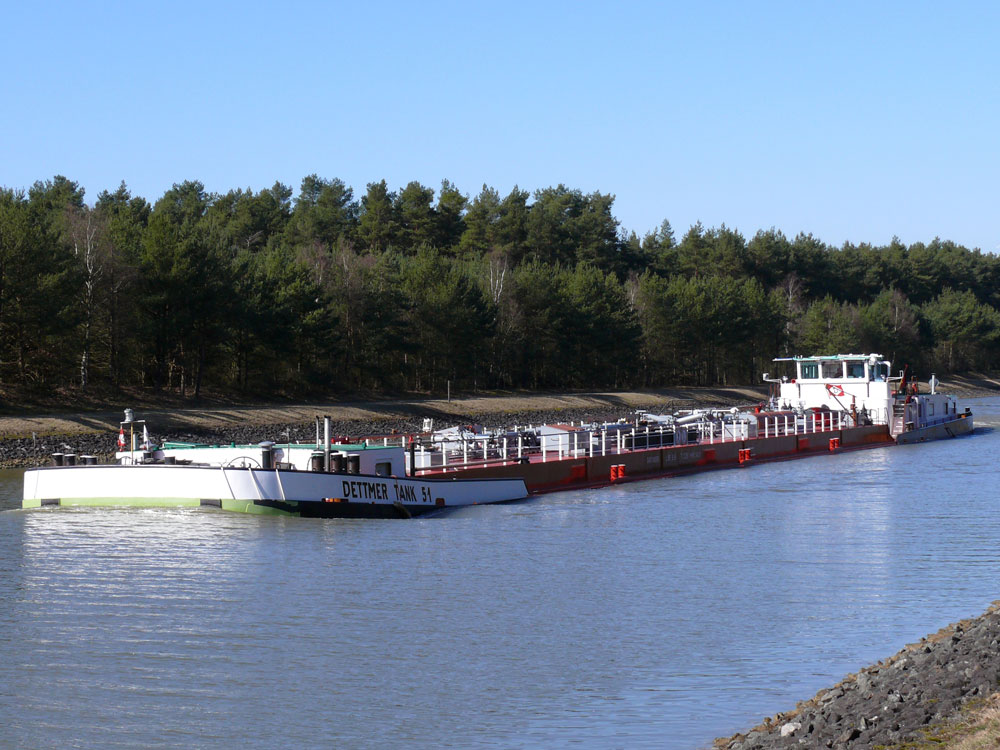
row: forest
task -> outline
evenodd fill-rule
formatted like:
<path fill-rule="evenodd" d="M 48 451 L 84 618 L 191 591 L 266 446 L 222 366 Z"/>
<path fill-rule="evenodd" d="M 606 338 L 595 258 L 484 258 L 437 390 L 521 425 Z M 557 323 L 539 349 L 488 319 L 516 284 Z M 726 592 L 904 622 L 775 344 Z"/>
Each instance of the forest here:
<path fill-rule="evenodd" d="M 442 392 L 448 383 L 454 390 L 615 388 L 758 383 L 775 356 L 877 351 L 922 376 L 994 368 L 1000 329 L 1000 258 L 946 241 L 830 246 L 805 231 L 791 239 L 772 227 L 748 237 L 730 228 L 695 225 L 678 237 L 667 220 L 643 236 L 624 231 L 613 213 L 614 195 L 557 187 L 501 193 L 487 186 L 471 198 L 446 179 L 437 190 L 414 181 L 393 192 L 384 181 L 370 183 L 359 197 L 343 180 L 305 176 L 297 194 L 288 186 L 210 194 L 199 180 L 176 183 L 152 204 L 123 184 L 87 203 L 82 186 L 60 175 L 23 189 L 0 188 L 0 383 L 30 388 L 149 388 L 197 398 L 207 391 L 254 397 L 318 397 L 350 393 Z"/>

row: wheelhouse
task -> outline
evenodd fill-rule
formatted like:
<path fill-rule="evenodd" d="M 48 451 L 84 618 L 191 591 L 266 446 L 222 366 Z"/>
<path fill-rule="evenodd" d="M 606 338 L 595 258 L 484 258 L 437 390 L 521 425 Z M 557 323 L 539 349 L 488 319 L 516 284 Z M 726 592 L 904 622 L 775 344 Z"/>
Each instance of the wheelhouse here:
<path fill-rule="evenodd" d="M 835 382 L 889 382 L 891 368 L 891 362 L 882 358 L 880 354 L 837 354 L 839 355 L 800 357 L 776 358 L 773 362 L 786 362 L 792 364 L 793 376 L 781 378 L 782 382 L 812 381 Z"/>

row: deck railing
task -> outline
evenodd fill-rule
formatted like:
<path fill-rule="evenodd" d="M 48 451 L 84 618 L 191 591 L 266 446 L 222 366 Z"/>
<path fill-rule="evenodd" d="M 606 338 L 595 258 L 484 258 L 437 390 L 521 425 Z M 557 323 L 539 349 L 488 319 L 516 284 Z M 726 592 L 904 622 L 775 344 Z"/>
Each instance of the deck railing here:
<path fill-rule="evenodd" d="M 755 420 L 722 421 L 707 419 L 685 425 L 643 427 L 607 425 L 597 429 L 538 435 L 530 432 L 520 432 L 515 436 L 478 435 L 433 442 L 429 446 L 421 442 L 413 446 L 412 451 L 417 471 L 408 466 L 411 475 L 446 472 L 450 469 L 509 465 L 531 461 L 549 462 L 568 458 L 618 455 L 639 451 L 686 445 L 717 444 L 754 439 L 839 431 L 854 426 L 858 420 L 849 413 L 830 411 L 768 416 L 762 415 Z M 867 421 L 873 424 L 886 424 L 887 414 L 871 412 Z M 386 439 L 385 445 L 393 444 Z"/>

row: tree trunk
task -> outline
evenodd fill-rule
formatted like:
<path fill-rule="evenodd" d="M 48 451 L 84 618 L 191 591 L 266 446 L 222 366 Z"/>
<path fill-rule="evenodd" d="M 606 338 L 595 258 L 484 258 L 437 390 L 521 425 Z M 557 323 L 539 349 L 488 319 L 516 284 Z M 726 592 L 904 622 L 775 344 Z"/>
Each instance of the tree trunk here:
<path fill-rule="evenodd" d="M 195 383 L 194 397 L 196 401 L 200 398 L 200 392 L 203 372 L 206 355 L 205 354 L 205 346 L 203 344 L 199 346 L 198 360 L 196 372 Z"/>
<path fill-rule="evenodd" d="M 114 389 L 119 388 L 120 378 L 118 355 L 118 340 L 117 325 L 118 321 L 116 312 L 117 302 L 117 293 L 112 293 L 112 300 L 109 312 L 109 364 L 111 383 Z"/>
<path fill-rule="evenodd" d="M 90 335 L 91 323 L 88 305 L 88 313 L 84 325 L 83 348 L 81 359 L 81 388 L 86 389 L 88 386 L 89 375 L 90 345 Z"/>

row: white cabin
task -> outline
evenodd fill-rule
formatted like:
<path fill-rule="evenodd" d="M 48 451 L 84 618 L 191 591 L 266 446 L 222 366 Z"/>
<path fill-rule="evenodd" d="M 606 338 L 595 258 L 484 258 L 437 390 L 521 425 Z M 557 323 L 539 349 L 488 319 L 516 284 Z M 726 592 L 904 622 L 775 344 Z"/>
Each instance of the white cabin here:
<path fill-rule="evenodd" d="M 801 411 L 808 409 L 826 409 L 850 413 L 856 421 L 888 425 L 893 436 L 938 425 L 958 419 L 958 406 L 955 397 L 936 392 L 938 381 L 933 375 L 928 385 L 930 389 L 922 392 L 914 379 L 904 384 L 902 376 L 891 377 L 891 362 L 878 354 L 844 354 L 821 356 L 778 358 L 774 362 L 790 362 L 794 367 L 794 375 L 771 379 L 768 373 L 764 373 L 764 381 L 780 384 L 776 408 Z"/>
<path fill-rule="evenodd" d="M 843 354 L 823 356 L 776 358 L 774 362 L 791 362 L 795 368 L 792 377 L 771 378 L 765 372 L 764 381 L 780 384 L 777 407 L 783 409 L 797 409 L 828 408 L 835 411 L 864 413 L 876 423 L 887 424 L 892 411 L 895 384 L 901 379 L 890 377 L 892 363 L 874 354 Z"/>

